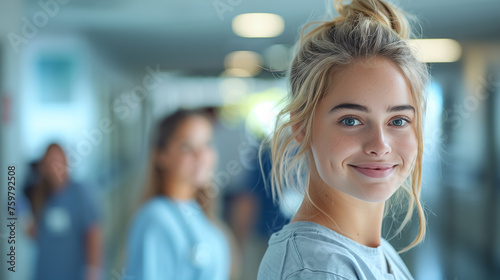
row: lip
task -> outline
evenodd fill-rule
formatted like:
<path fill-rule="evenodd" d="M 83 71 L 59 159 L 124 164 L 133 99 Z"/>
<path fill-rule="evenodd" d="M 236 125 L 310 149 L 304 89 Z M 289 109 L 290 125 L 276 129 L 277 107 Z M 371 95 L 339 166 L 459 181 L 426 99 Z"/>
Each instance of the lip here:
<path fill-rule="evenodd" d="M 393 172 L 397 165 L 398 164 L 380 163 L 363 163 L 365 164 L 348 165 L 352 167 L 357 171 L 366 176 L 373 178 L 384 178 L 390 176 Z"/>

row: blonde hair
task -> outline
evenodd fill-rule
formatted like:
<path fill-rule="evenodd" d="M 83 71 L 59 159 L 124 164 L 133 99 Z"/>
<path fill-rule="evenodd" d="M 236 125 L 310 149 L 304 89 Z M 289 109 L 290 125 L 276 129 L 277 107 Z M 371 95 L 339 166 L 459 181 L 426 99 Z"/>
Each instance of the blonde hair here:
<path fill-rule="evenodd" d="M 407 213 L 396 233 L 400 233 L 411 220 L 414 207 L 418 210 L 419 228 L 417 237 L 403 251 L 407 251 L 423 240 L 426 229 L 425 215 L 420 200 L 423 148 L 422 125 L 425 103 L 424 92 L 429 76 L 426 65 L 418 61 L 407 43 L 411 33 L 406 14 L 390 4 L 379 0 L 354 0 L 345 6 L 341 0 L 334 0 L 334 7 L 340 15 L 331 21 L 319 22 L 319 26 L 304 35 L 305 29 L 318 22 L 307 24 L 303 29 L 289 73 L 290 83 L 290 93 L 285 100 L 286 105 L 279 113 L 276 120 L 274 134 L 264 142 L 260 150 L 266 145 L 270 145 L 272 157 L 272 168 L 270 176 L 273 200 L 282 199 L 285 190 L 290 189 L 309 196 L 308 189 L 309 167 L 307 157 L 307 153 L 311 143 L 311 130 L 315 108 L 320 100 L 325 96 L 333 74 L 362 59 L 381 57 L 387 59 L 397 66 L 408 82 L 413 100 L 416 107 L 415 125 L 418 144 L 417 156 L 409 177 L 402 187 L 407 198 L 408 206 Z M 384 215 L 388 215 L 392 199 L 398 200 L 399 195 L 394 195 L 386 206 Z M 303 133 L 303 139 L 299 145 L 295 140 L 299 133 Z"/>

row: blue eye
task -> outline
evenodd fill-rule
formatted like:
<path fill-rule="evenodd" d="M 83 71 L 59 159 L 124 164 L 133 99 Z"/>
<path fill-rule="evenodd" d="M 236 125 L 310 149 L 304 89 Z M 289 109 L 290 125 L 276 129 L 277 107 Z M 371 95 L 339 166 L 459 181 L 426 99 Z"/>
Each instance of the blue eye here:
<path fill-rule="evenodd" d="M 403 118 L 398 118 L 391 121 L 391 123 L 392 125 L 397 126 L 403 126 L 410 122 L 409 121 Z"/>
<path fill-rule="evenodd" d="M 339 122 L 342 123 L 347 126 L 355 126 L 361 124 L 361 123 L 358 119 L 351 117 L 347 117 L 343 119 Z"/>

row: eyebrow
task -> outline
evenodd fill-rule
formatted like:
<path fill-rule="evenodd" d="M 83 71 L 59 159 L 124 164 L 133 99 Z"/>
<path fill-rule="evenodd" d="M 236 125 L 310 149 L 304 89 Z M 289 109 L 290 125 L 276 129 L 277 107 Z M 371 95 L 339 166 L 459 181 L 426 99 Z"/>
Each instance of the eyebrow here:
<path fill-rule="evenodd" d="M 369 111 L 367 107 L 362 105 L 349 103 L 343 103 L 333 107 L 330 111 L 330 112 L 334 112 L 334 111 L 347 109 L 363 111 L 363 112 L 367 112 Z"/>
<path fill-rule="evenodd" d="M 392 106 L 394 107 L 389 106 L 387 110 L 387 112 L 392 112 L 405 111 L 407 110 L 415 112 L 415 108 L 413 106 L 409 105 L 399 105 L 397 106 Z"/>
<path fill-rule="evenodd" d="M 369 112 L 370 110 L 365 106 L 357 104 L 349 103 L 343 103 L 338 105 L 337 105 L 330 110 L 330 113 L 335 111 L 348 109 L 361 111 L 364 112 Z M 387 108 L 387 112 L 394 112 L 405 111 L 407 110 L 415 112 L 415 108 L 413 106 L 409 105 L 398 105 L 396 106 L 390 106 Z"/>

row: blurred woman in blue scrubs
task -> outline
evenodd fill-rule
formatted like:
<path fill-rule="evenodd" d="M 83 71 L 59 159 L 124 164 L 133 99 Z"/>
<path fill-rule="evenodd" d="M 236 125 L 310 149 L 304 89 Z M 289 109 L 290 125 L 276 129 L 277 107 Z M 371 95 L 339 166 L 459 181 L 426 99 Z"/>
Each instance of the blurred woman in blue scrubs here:
<path fill-rule="evenodd" d="M 69 175 L 68 164 L 65 152 L 59 144 L 53 143 L 47 149 L 39 165 L 39 182 L 35 182 L 31 194 L 31 199 L 35 223 L 30 230 L 31 234 L 36 238 L 38 252 L 37 256 L 35 276 L 35 280 L 99 280 L 101 275 L 101 232 L 99 218 L 99 208 L 88 186 L 81 185 L 72 180 Z"/>
<path fill-rule="evenodd" d="M 180 110 L 160 122 L 155 139 L 152 156 L 150 181 L 146 196 L 147 200 L 134 217 L 128 239 L 128 256 L 125 276 L 148 280 L 159 279 L 208 279 L 228 279 L 230 270 L 230 252 L 228 243 L 223 233 L 215 223 L 215 218 L 210 210 L 214 195 L 210 180 L 216 161 L 216 154 L 212 144 L 212 124 L 209 115 L 204 111 Z"/>

